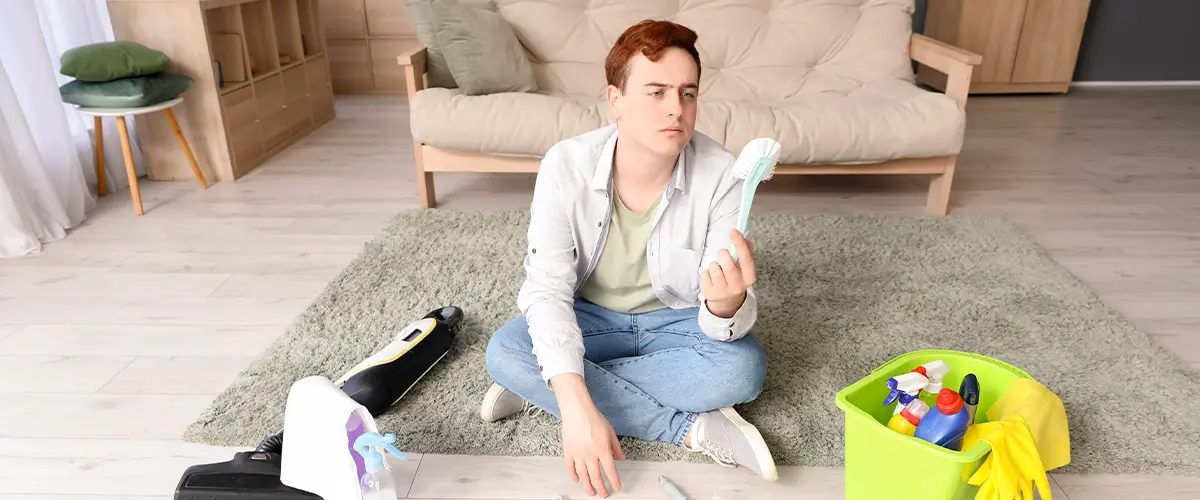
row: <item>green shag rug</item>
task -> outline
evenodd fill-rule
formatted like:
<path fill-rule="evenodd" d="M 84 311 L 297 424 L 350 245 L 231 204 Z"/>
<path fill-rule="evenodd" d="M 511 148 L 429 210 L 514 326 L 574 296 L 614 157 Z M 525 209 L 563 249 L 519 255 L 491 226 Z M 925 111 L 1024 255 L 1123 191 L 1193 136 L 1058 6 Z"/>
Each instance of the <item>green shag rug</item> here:
<path fill-rule="evenodd" d="M 1199 474 L 1200 465 L 1200 373 L 1156 345 L 1005 220 L 986 218 L 786 216 L 770 214 L 754 216 L 749 233 L 756 244 L 761 312 L 755 330 L 769 354 L 769 370 L 763 395 L 738 410 L 762 431 L 780 465 L 841 466 L 843 462 L 843 414 L 835 405 L 835 393 L 894 357 L 908 351 L 935 348 L 976 352 L 1020 366 L 1062 398 L 1071 426 L 1072 464 L 1058 471 L 1075 472 Z M 480 400 L 490 384 L 483 357 L 490 333 L 516 314 L 515 297 L 522 281 L 527 212 L 458 212 L 439 209 L 401 213 L 360 254 L 262 356 L 245 369 L 184 434 L 187 441 L 250 447 L 281 428 L 289 384 L 315 373 L 333 379 L 388 342 L 394 330 L 443 305 L 458 305 L 466 311 L 466 324 L 452 351 L 405 398 L 377 420 L 382 430 L 398 435 L 397 447 L 407 452 L 525 456 L 560 456 L 558 422 L 544 413 L 484 425 L 478 416 Z M 667 445 L 623 440 L 630 460 L 707 460 Z"/>

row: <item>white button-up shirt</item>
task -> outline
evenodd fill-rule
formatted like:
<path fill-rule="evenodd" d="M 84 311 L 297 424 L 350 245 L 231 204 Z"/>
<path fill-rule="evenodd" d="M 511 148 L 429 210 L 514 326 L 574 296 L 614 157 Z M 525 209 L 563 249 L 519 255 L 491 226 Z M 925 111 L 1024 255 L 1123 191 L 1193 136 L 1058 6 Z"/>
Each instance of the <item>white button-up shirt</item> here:
<path fill-rule="evenodd" d="M 525 317 L 544 381 L 563 373 L 584 374 L 584 344 L 573 306 L 580 289 L 594 269 L 603 248 L 611 216 L 612 170 L 618 129 L 613 124 L 557 143 L 544 154 L 536 180 L 524 265 L 527 275 L 518 296 L 518 306 Z M 649 273 L 656 296 L 670 308 L 699 307 L 698 325 L 707 336 L 723 342 L 743 338 L 755 322 L 758 307 L 752 286 L 747 292 L 745 301 L 732 318 L 717 317 L 708 310 L 700 290 L 700 272 L 713 262 L 721 249 L 732 249 L 730 234 L 738 221 L 743 182 L 729 175 L 736 157 L 715 141 L 697 132 L 681 153 L 653 220 L 646 251 Z"/>

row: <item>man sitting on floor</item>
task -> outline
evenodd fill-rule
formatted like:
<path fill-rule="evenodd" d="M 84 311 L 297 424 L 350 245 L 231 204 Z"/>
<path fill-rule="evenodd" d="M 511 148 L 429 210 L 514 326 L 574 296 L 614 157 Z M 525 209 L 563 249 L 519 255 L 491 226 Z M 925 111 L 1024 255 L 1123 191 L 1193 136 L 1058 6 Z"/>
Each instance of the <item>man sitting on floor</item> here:
<path fill-rule="evenodd" d="M 572 481 L 582 482 L 589 495 L 608 496 L 601 474 L 606 474 L 615 492 L 621 488 L 612 460 L 624 458 L 617 435 L 670 443 L 707 454 L 721 464 L 746 466 L 771 481 L 778 478 L 773 459 L 759 432 L 731 407 L 754 400 L 762 390 L 767 364 L 762 346 L 749 332 L 757 316 L 751 243 L 736 230 L 742 183 L 729 174 L 735 158 L 716 141 L 695 132 L 700 72 L 695 31 L 667 21 L 644 21 L 623 32 L 606 58 L 607 101 L 617 123 L 559 142 L 546 152 L 537 175 L 524 265 L 528 275 L 517 298 L 522 315 L 503 325 L 490 339 L 485 359 L 494 384 L 483 400 L 482 418 L 489 423 L 519 412 L 530 403 L 561 419 L 563 452 Z"/>

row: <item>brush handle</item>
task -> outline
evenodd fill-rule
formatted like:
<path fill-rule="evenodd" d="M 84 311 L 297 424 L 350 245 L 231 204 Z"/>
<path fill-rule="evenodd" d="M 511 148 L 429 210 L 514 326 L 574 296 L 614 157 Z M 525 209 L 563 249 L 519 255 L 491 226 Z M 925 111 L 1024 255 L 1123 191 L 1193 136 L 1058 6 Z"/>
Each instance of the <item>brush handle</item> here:
<path fill-rule="evenodd" d="M 748 222 L 753 199 L 756 192 L 757 182 L 753 182 L 749 178 L 743 186 L 743 193 L 738 222 L 736 227 L 739 232 L 745 237 L 748 227 Z M 729 250 L 734 262 L 738 261 L 737 249 L 732 246 Z"/>
<path fill-rule="evenodd" d="M 743 193 L 737 226 L 738 231 L 745 237 L 748 227 L 748 222 L 753 201 L 757 188 L 768 172 L 773 167 L 774 160 L 770 157 L 765 156 L 758 159 L 746 178 L 743 183 Z M 736 263 L 738 259 L 737 253 L 735 248 L 730 248 L 730 254 Z"/>

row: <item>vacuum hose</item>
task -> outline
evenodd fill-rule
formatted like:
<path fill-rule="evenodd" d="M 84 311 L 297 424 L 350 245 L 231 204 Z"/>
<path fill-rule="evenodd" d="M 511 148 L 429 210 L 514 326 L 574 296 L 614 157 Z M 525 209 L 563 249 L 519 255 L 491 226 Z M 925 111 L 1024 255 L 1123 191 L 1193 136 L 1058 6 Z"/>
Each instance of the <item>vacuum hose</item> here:
<path fill-rule="evenodd" d="M 454 306 L 446 306 L 429 312 L 423 319 L 433 318 L 448 329 L 451 337 L 456 337 L 461 328 L 464 315 L 461 308 Z M 255 447 L 255 452 L 264 453 L 270 453 L 282 455 L 283 449 L 283 430 L 277 433 L 266 437 Z M 352 399 L 368 408 L 372 407 L 369 401 L 361 400 L 364 393 L 360 392 L 359 397 L 355 399 L 355 394 L 348 394 Z M 374 413 L 372 417 L 378 417 Z"/>
<path fill-rule="evenodd" d="M 267 437 L 262 440 L 255 449 L 256 452 L 263 453 L 270 453 L 282 455 L 283 450 L 283 430 L 273 435 Z"/>

